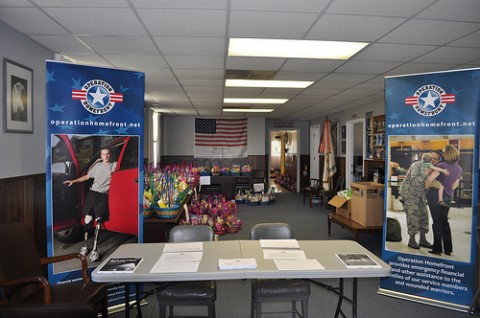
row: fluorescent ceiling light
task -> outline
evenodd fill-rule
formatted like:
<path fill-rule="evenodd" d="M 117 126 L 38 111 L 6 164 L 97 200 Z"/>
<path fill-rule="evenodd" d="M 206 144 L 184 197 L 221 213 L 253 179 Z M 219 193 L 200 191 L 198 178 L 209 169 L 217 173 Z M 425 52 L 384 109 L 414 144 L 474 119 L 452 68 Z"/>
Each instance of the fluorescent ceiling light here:
<path fill-rule="evenodd" d="M 270 39 L 236 38 L 231 38 L 229 42 L 228 56 L 245 56 L 268 57 L 291 58 L 333 59 L 339 59 L 346 60 L 355 54 L 369 44 L 365 42 L 316 41 L 310 40 L 292 40 Z"/>
<path fill-rule="evenodd" d="M 311 85 L 314 81 L 300 81 L 278 80 L 254 80 L 232 79 L 226 79 L 225 86 L 228 87 L 255 87 L 278 88 L 305 88 Z"/>
<path fill-rule="evenodd" d="M 288 99 L 258 98 L 224 98 L 224 103 L 233 103 L 254 104 L 283 104 L 288 101 Z"/>
<path fill-rule="evenodd" d="M 261 109 L 241 108 L 223 108 L 223 112 L 271 112 L 275 109 Z"/>

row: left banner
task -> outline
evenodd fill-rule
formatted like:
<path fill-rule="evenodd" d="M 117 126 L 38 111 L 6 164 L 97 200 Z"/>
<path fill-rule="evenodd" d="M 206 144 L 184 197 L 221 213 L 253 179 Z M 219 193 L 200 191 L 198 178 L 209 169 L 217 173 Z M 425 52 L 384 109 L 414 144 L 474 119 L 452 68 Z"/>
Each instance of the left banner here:
<path fill-rule="evenodd" d="M 143 216 L 142 209 L 143 179 L 144 87 L 144 73 L 51 61 L 46 61 L 46 208 L 48 256 L 57 256 L 70 253 L 83 253 L 87 256 L 90 272 L 122 243 L 142 242 L 143 232 Z M 56 284 L 68 283 L 81 279 L 78 263 L 62 262 L 48 268 L 49 280 Z"/>

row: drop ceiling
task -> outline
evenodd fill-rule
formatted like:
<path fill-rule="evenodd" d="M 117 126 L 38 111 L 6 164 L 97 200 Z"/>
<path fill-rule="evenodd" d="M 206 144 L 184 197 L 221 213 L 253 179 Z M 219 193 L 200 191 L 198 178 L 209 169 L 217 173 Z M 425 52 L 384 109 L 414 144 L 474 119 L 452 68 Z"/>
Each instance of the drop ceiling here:
<path fill-rule="evenodd" d="M 145 72 L 146 84 L 145 98 L 146 106 L 155 108 L 163 114 L 174 116 L 228 116 L 263 117 L 275 119 L 309 120 L 347 109 L 384 101 L 384 76 L 480 67 L 480 0 L 217 0 L 0 0 L 0 20 L 66 59 L 70 59 L 76 63 L 128 69 Z M 257 57 L 227 57 L 229 37 L 353 41 L 370 42 L 368 46 L 348 60 L 293 59 Z M 311 80 L 315 83 L 305 89 L 269 88 L 224 88 L 225 77 L 234 77 L 263 76 L 278 80 Z M 288 102 L 281 105 L 268 105 L 276 110 L 268 114 L 248 113 L 222 113 L 223 98 L 289 98 Z M 265 105 L 241 105 L 264 109 Z"/>

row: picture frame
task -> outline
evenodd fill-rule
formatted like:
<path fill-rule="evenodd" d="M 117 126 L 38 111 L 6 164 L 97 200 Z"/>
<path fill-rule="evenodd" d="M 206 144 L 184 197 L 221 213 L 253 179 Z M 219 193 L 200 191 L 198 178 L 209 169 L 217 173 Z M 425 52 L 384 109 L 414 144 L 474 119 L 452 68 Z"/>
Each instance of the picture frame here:
<path fill-rule="evenodd" d="M 346 155 L 346 140 L 342 140 L 341 143 L 341 155 Z"/>
<path fill-rule="evenodd" d="M 34 122 L 33 105 L 33 69 L 8 59 L 4 57 L 3 62 L 3 76 L 4 106 L 4 132 L 23 133 L 33 133 Z"/>

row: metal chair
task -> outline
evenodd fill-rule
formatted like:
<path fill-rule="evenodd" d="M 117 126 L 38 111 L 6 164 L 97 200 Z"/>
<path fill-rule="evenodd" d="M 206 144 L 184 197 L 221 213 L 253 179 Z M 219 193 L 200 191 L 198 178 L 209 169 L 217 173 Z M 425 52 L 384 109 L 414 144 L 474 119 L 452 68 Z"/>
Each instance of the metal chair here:
<path fill-rule="evenodd" d="M 262 313 L 269 314 L 273 312 L 262 312 L 262 304 L 270 302 L 291 302 L 292 306 L 291 310 L 292 318 L 298 316 L 304 318 L 308 318 L 308 300 L 310 293 L 310 286 L 309 282 L 304 280 L 282 279 L 257 279 L 252 281 L 252 290 L 251 317 L 261 318 Z M 256 240 L 263 239 L 289 239 L 293 238 L 293 233 L 290 226 L 285 223 L 260 223 L 253 226 L 250 230 L 250 239 Z M 296 302 L 301 301 L 302 315 L 298 312 Z M 277 313 L 286 313 L 284 312 L 274 312 Z"/>
<path fill-rule="evenodd" d="M 309 199 L 310 208 L 312 207 L 313 199 L 319 199 L 319 191 L 322 189 L 321 184 L 321 179 L 311 178 L 309 181 L 309 185 L 303 189 L 303 204 L 305 204 L 305 200 L 308 193 Z"/>
<path fill-rule="evenodd" d="M 0 279 L 0 317 L 96 317 L 100 311 L 104 318 L 108 317 L 107 290 L 107 285 L 93 283 L 88 274 L 86 258 L 79 254 L 70 254 L 52 257 L 40 257 L 33 234 L 28 225 L 21 223 L 5 223 L 0 225 Z M 51 263 L 76 259 L 81 266 L 82 280 L 77 283 L 59 284 L 51 285 L 44 275 L 42 266 Z"/>
<path fill-rule="evenodd" d="M 216 281 L 196 281 L 194 282 L 177 282 L 172 284 L 168 284 L 157 293 L 157 298 L 159 305 L 160 318 L 166 317 L 166 308 L 169 307 L 169 318 L 174 317 L 173 306 L 207 306 L 208 314 L 206 317 L 215 318 L 216 285 Z M 169 238 L 169 242 L 184 242 L 207 241 L 213 241 L 214 237 L 213 231 L 209 226 L 197 225 L 193 226 L 189 225 L 178 225 L 172 228 Z"/>

